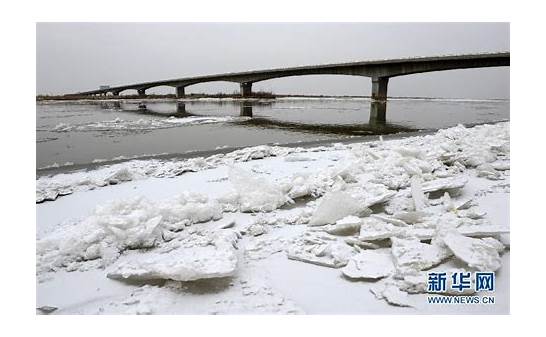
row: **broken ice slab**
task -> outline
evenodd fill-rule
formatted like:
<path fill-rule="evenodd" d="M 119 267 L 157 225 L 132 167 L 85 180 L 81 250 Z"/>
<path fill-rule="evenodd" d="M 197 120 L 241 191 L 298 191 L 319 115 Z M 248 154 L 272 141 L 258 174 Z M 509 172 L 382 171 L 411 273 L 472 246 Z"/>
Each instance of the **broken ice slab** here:
<path fill-rule="evenodd" d="M 400 211 L 393 214 L 393 217 L 402 221 L 408 224 L 413 224 L 422 222 L 425 217 L 429 215 L 429 213 L 422 211 Z"/>
<path fill-rule="evenodd" d="M 365 250 L 355 255 L 349 260 L 347 265 L 342 269 L 342 273 L 346 276 L 352 279 L 377 279 L 389 276 L 394 273 L 395 269 L 391 255 L 388 250 Z"/>
<path fill-rule="evenodd" d="M 377 299 L 385 299 L 389 304 L 397 306 L 406 307 L 412 307 L 414 306 L 408 296 L 408 293 L 401 290 L 395 285 L 389 282 L 385 282 L 369 289 L 374 294 Z"/>
<path fill-rule="evenodd" d="M 45 201 L 54 201 L 59 196 L 59 192 L 55 190 L 49 190 L 44 192 L 42 191 L 37 191 L 36 194 L 36 203 L 41 203 Z"/>
<path fill-rule="evenodd" d="M 359 237 L 359 240 L 366 241 L 373 241 L 387 239 L 393 236 L 398 235 L 403 232 L 402 227 L 397 227 L 380 219 L 373 217 L 363 218 L 362 221 Z"/>
<path fill-rule="evenodd" d="M 383 203 L 391 199 L 396 193 L 397 192 L 391 191 L 386 191 L 388 192 L 371 197 L 366 198 L 365 203 L 364 201 L 364 206 L 369 208 L 375 205 Z"/>
<path fill-rule="evenodd" d="M 501 261 L 498 250 L 498 246 L 487 240 L 478 239 L 467 237 L 454 230 L 452 230 L 441 235 L 441 239 L 444 243 L 453 253 L 456 257 L 468 264 L 469 267 L 474 268 L 480 271 L 495 271 L 501 267 Z"/>
<path fill-rule="evenodd" d="M 465 236 L 474 237 L 485 237 L 496 236 L 502 234 L 509 233 L 510 229 L 504 226 L 496 225 L 463 225 L 455 229 L 456 231 Z M 413 226 L 408 226 L 402 233 L 399 237 L 412 237 L 417 238 L 420 240 L 430 240 L 436 236 L 436 229 L 432 228 L 420 228 Z"/>
<path fill-rule="evenodd" d="M 414 147 L 406 147 L 403 146 L 399 147 L 392 149 L 397 152 L 404 157 L 409 157 L 419 159 L 425 159 L 425 154 L 422 149 Z"/>
<path fill-rule="evenodd" d="M 422 186 L 422 190 L 424 193 L 428 193 L 443 190 L 447 190 L 456 189 L 464 187 L 468 180 L 466 177 L 460 176 L 454 176 L 456 177 L 443 178 L 437 179 L 423 183 Z"/>
<path fill-rule="evenodd" d="M 461 210 L 457 212 L 457 216 L 461 218 L 467 218 L 472 219 L 474 220 L 484 218 L 487 213 L 476 208 L 469 208 L 471 209 Z"/>
<path fill-rule="evenodd" d="M 484 177 L 490 180 L 503 180 L 504 178 L 503 174 L 499 171 L 495 169 L 495 167 L 491 164 L 487 163 L 479 165 L 476 169 L 477 173 L 476 172 L 477 177 Z"/>
<path fill-rule="evenodd" d="M 454 209 L 457 210 L 464 210 L 469 208 L 474 205 L 475 205 L 475 203 L 474 199 L 470 198 L 466 198 L 468 199 L 465 199 L 457 201 L 454 202 Z"/>
<path fill-rule="evenodd" d="M 353 237 L 349 237 L 345 239 L 345 242 L 349 245 L 364 249 L 377 249 L 381 247 L 381 246 L 375 243 L 365 241 L 361 241 L 360 239 Z"/>
<path fill-rule="evenodd" d="M 348 262 L 349 258 L 355 253 L 355 249 L 351 247 L 343 241 L 339 241 L 334 236 L 327 240 L 313 235 L 307 235 L 296 239 L 287 250 L 287 257 L 291 259 L 327 267 L 338 268 L 345 266 Z"/>
<path fill-rule="evenodd" d="M 420 240 L 430 240 L 436 236 L 437 229 L 433 228 L 426 228 L 409 225 L 405 227 L 401 227 L 395 226 L 380 219 L 375 217 L 363 218 L 358 239 L 364 242 L 369 241 L 374 241 L 388 239 L 393 237 L 406 238 L 416 238 Z M 509 233 L 510 229 L 504 226 L 496 225 L 463 225 L 455 229 L 463 235 L 471 237 L 482 237 L 497 236 L 503 234 Z"/>
<path fill-rule="evenodd" d="M 212 239 L 210 245 L 176 249 L 166 253 L 156 252 L 145 253 L 135 255 L 131 260 L 120 262 L 113 266 L 107 276 L 108 278 L 121 280 L 125 279 L 130 280 L 143 280 L 166 279 L 178 281 L 192 281 L 201 279 L 218 278 L 231 276 L 235 273 L 237 264 L 237 255 L 234 247 L 237 237 L 234 232 L 230 231 L 229 232 L 219 233 Z"/>
<path fill-rule="evenodd" d="M 352 235 L 359 232 L 361 225 L 362 221 L 359 217 L 353 216 L 347 216 L 342 219 L 338 220 L 334 225 L 329 226 L 324 230 L 328 233 L 334 235 L 338 235 L 345 236 Z"/>
<path fill-rule="evenodd" d="M 426 207 L 427 203 L 427 199 L 425 195 L 424 195 L 421 178 L 417 176 L 412 176 L 411 181 L 411 195 L 414 203 L 414 207 L 416 211 L 420 211 Z"/>
<path fill-rule="evenodd" d="M 374 218 L 392 224 L 399 227 L 403 227 L 408 226 L 408 224 L 401 220 L 396 218 L 378 214 L 373 214 L 369 216 L 372 218 Z"/>
<path fill-rule="evenodd" d="M 394 264 L 399 275 L 411 275 L 430 268 L 441 263 L 454 254 L 447 248 L 432 244 L 423 243 L 416 239 L 402 239 L 393 237 L 391 239 L 392 245 L 391 250 Z"/>
<path fill-rule="evenodd" d="M 505 244 L 499 240 L 495 238 L 490 237 L 487 237 L 480 239 L 484 242 L 490 245 L 496 249 L 498 251 L 496 252 L 502 253 L 506 248 Z"/>
<path fill-rule="evenodd" d="M 236 198 L 241 212 L 270 212 L 280 207 L 290 201 L 279 188 L 262 177 L 256 176 L 252 173 L 236 167 L 231 167 L 228 174 L 229 180 L 235 188 L 237 193 Z"/>
<path fill-rule="evenodd" d="M 495 170 L 500 171 L 510 170 L 510 161 L 508 160 L 499 160 L 492 163 L 491 164 L 491 165 Z"/>
<path fill-rule="evenodd" d="M 225 220 L 221 222 L 221 223 L 216 226 L 217 229 L 225 229 L 232 228 L 236 226 L 236 221 L 232 219 L 230 220 Z"/>
<path fill-rule="evenodd" d="M 328 192 L 322 199 L 309 223 L 310 226 L 318 226 L 335 223 L 338 220 L 350 215 L 356 215 L 366 210 L 367 208 L 363 206 L 360 202 L 347 193 L 340 191 Z"/>
<path fill-rule="evenodd" d="M 267 229 L 265 228 L 263 224 L 258 223 L 254 223 L 250 225 L 242 232 L 245 234 L 247 234 L 253 236 L 258 236 L 263 234 L 266 233 Z"/>
<path fill-rule="evenodd" d="M 500 225 L 465 225 L 459 227 L 456 229 L 460 234 L 471 237 L 483 237 L 494 236 L 502 234 L 510 233 L 510 229 L 508 227 Z"/>

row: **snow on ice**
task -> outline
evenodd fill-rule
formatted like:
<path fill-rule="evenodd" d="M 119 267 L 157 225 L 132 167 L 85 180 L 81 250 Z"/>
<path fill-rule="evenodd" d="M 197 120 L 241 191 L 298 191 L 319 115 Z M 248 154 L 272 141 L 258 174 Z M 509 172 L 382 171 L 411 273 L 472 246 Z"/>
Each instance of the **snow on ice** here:
<path fill-rule="evenodd" d="M 178 281 L 192 281 L 202 279 L 227 277 L 233 275 L 236 269 L 237 263 L 236 246 L 237 236 L 232 230 L 227 233 L 223 230 L 213 234 L 212 238 L 204 245 L 195 246 L 188 248 L 180 248 L 171 250 L 167 252 L 153 252 L 145 254 L 129 261 L 124 261 L 117 264 L 108 272 L 107 277 L 114 279 L 147 280 L 162 279 L 166 279 Z"/>
<path fill-rule="evenodd" d="M 91 215 L 65 220 L 37 239 L 37 280 L 46 283 L 62 271 L 102 270 L 110 279 L 146 282 L 157 279 L 169 280 L 165 287 L 149 284 L 140 288 L 141 306 L 135 304 L 133 312 L 150 313 L 168 312 L 178 296 L 183 296 L 186 285 L 212 280 L 227 279 L 241 294 L 226 290 L 230 297 L 219 300 L 213 311 L 218 313 L 253 312 L 261 304 L 264 312 L 300 313 L 300 309 L 284 296 L 277 294 L 270 285 L 252 287 L 246 282 L 262 284 L 270 279 L 264 275 L 271 263 L 282 255 L 284 267 L 271 270 L 275 274 L 284 274 L 283 268 L 308 264 L 317 265 L 343 276 L 334 281 L 366 284 L 376 298 L 398 307 L 417 307 L 417 295 L 426 293 L 426 273 L 430 270 L 456 270 L 502 271 L 502 256 L 509 247 L 509 229 L 507 224 L 496 223 L 490 215 L 495 209 L 482 210 L 484 196 L 509 194 L 510 160 L 508 122 L 467 128 L 463 126 L 440 130 L 435 134 L 384 141 L 304 148 L 290 148 L 267 146 L 253 147 L 208 157 L 183 160 L 135 160 L 91 170 L 37 178 L 36 200 L 55 206 L 57 197 L 77 192 L 73 197 L 84 198 L 90 190 L 150 177 L 173 178 L 189 171 L 196 172 L 192 179 L 214 168 L 224 168 L 227 176 L 207 180 L 207 184 L 220 184 L 223 194 L 213 195 L 186 192 L 163 200 L 152 200 L 142 197 L 125 198 L 98 205 Z M 165 296 L 165 304 L 144 304 L 147 298 Z M 248 296 L 254 296 L 248 307 L 233 306 Z M 114 302 L 111 307 L 114 312 L 125 312 L 127 306 Z M 260 166 L 248 165 L 252 160 Z"/>

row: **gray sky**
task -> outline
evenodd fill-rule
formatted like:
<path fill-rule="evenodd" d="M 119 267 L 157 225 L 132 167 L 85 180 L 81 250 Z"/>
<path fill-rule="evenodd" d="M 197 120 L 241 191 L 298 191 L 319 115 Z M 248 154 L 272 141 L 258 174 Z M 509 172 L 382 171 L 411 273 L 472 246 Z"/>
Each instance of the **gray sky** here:
<path fill-rule="evenodd" d="M 257 23 L 37 23 L 37 94 L 57 94 L 96 89 L 101 85 L 117 85 L 187 76 L 282 67 L 374 59 L 484 52 L 509 51 L 509 23 Z M 389 96 L 423 96 L 469 98 L 509 98 L 509 67 L 436 72 L 393 78 L 389 83 Z M 322 75 L 274 79 L 254 84 L 253 89 L 290 94 L 370 95 L 370 78 L 349 76 Z M 216 82 L 187 87 L 185 92 L 232 92 L 238 90 L 238 84 Z M 159 87 L 148 90 L 149 93 L 174 92 L 173 88 Z"/>

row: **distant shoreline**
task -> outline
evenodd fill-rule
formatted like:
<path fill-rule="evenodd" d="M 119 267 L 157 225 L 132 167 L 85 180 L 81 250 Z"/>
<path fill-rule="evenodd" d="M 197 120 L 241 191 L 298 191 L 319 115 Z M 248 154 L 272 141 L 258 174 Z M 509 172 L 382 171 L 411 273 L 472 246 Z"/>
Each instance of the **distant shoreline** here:
<path fill-rule="evenodd" d="M 199 93 L 193 94 L 188 94 L 181 98 L 177 98 L 175 94 L 152 94 L 144 96 L 132 95 L 108 96 L 68 95 L 36 95 L 36 101 L 67 101 L 90 100 L 102 101 L 107 100 L 135 100 L 158 99 L 170 99 L 175 100 L 211 98 L 223 99 L 239 99 L 243 100 L 250 99 L 265 99 L 288 98 L 339 98 L 344 98 L 349 99 L 353 98 L 366 99 L 371 99 L 370 95 L 316 95 L 294 94 L 275 94 L 268 92 L 255 92 L 252 96 L 243 98 L 240 94 L 222 94 L 224 93 L 210 94 Z M 458 99 L 465 100 L 470 98 L 435 97 L 421 96 L 389 96 L 388 99 Z M 510 98 L 483 98 L 474 100 L 489 100 L 508 101 Z"/>

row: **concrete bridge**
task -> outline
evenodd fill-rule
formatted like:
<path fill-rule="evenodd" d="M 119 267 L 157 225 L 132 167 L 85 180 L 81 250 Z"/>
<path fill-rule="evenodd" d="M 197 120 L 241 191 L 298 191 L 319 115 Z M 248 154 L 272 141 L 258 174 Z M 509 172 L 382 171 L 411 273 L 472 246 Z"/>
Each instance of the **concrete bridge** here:
<path fill-rule="evenodd" d="M 160 86 L 170 86 L 176 88 L 176 96 L 180 98 L 184 97 L 186 86 L 202 83 L 220 81 L 234 82 L 240 84 L 240 92 L 242 97 L 252 97 L 252 83 L 278 78 L 294 76 L 315 75 L 344 75 L 370 77 L 372 81 L 372 89 L 371 96 L 374 101 L 383 102 L 387 100 L 387 91 L 389 79 L 394 77 L 429 72 L 459 69 L 506 66 L 510 66 L 510 53 L 505 51 L 500 53 L 491 53 L 445 56 L 396 59 L 342 63 L 263 70 L 181 78 L 111 87 L 78 93 L 74 95 L 105 95 L 110 93 L 116 96 L 126 90 L 136 90 L 140 96 L 144 96 L 147 89 Z"/>

